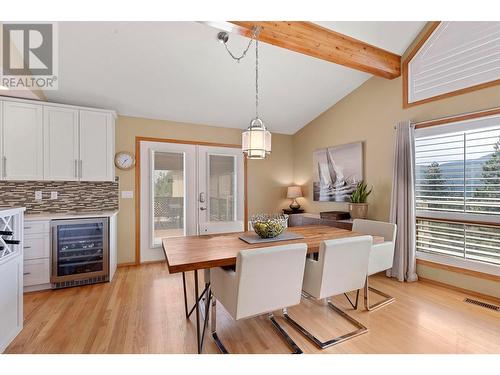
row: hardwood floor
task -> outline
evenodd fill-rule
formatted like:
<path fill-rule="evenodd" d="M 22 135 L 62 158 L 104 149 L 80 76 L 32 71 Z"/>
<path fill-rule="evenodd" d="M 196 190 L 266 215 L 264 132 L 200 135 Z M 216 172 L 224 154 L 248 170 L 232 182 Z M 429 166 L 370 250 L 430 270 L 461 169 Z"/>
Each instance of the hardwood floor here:
<path fill-rule="evenodd" d="M 165 263 L 119 268 L 113 283 L 25 294 L 25 322 L 23 331 L 7 349 L 5 353 L 196 353 L 196 345 L 194 316 L 188 322 L 184 316 L 181 274 L 170 275 Z M 464 303 L 466 294 L 425 282 L 405 284 L 380 276 L 374 276 L 370 284 L 396 297 L 396 302 L 377 311 L 367 312 L 363 309 L 354 312 L 342 295 L 332 301 L 367 326 L 368 333 L 325 350 L 319 350 L 297 333 L 277 314 L 278 320 L 306 353 L 500 353 L 500 313 Z M 218 333 L 228 350 L 235 353 L 288 353 L 288 348 L 264 316 L 235 323 L 218 304 Z M 328 309 L 310 300 L 304 300 L 301 304 L 289 309 L 289 314 L 321 339 L 326 339 L 346 332 L 352 328 Z M 207 335 L 204 348 L 204 353 L 219 353 L 211 338 Z M 192 274 L 186 278 L 190 281 L 188 292 L 192 291 Z"/>

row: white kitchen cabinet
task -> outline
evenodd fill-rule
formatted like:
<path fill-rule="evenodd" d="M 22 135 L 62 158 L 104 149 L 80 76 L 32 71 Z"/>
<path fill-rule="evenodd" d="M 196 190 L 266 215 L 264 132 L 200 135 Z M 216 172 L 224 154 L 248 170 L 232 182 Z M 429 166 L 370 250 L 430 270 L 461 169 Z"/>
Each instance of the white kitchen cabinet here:
<path fill-rule="evenodd" d="M 114 122 L 112 117 L 109 113 L 86 110 L 80 110 L 80 179 L 83 181 L 113 181 L 114 177 Z"/>
<path fill-rule="evenodd" d="M 35 102 L 31 100 L 12 98 L 3 98 L 0 102 L 0 179 L 7 180 L 82 181 L 114 181 L 114 162 L 115 112 L 54 103 Z"/>
<path fill-rule="evenodd" d="M 50 221 L 46 220 L 34 221 L 30 220 L 26 220 L 24 226 L 24 243 L 23 247 L 24 257 L 24 270 L 23 274 L 24 282 L 24 291 L 28 292 L 46 289 L 50 289 L 50 272 L 51 268 L 50 261 Z"/>
<path fill-rule="evenodd" d="M 43 106 L 38 104 L 4 101 L 2 115 L 2 132 L 1 136 L 2 150 L 2 178 L 8 180 L 43 180 Z"/>
<path fill-rule="evenodd" d="M 73 181 L 78 180 L 79 144 L 79 133 L 78 110 L 68 108 L 52 106 L 44 106 L 44 180 L 51 180 Z"/>

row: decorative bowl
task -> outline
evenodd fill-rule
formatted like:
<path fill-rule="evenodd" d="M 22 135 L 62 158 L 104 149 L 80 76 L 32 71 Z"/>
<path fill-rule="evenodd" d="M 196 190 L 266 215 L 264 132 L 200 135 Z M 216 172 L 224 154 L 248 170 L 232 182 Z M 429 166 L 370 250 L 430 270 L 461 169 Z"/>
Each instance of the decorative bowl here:
<path fill-rule="evenodd" d="M 285 229 L 287 225 L 288 215 L 284 214 L 277 214 L 273 215 L 265 214 L 259 214 L 251 217 L 250 221 L 253 228 L 257 235 L 262 238 L 273 238 L 281 234 Z"/>

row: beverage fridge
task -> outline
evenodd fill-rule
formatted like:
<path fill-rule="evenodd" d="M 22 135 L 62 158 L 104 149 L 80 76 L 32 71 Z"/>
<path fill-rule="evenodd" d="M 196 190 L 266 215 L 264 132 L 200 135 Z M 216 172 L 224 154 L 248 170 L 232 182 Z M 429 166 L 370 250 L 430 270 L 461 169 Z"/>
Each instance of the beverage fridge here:
<path fill-rule="evenodd" d="M 51 282 L 55 288 L 61 288 L 95 283 L 109 281 L 109 225 L 108 218 L 90 218 L 88 219 L 81 219 L 55 220 L 51 221 L 52 245 L 52 265 Z"/>

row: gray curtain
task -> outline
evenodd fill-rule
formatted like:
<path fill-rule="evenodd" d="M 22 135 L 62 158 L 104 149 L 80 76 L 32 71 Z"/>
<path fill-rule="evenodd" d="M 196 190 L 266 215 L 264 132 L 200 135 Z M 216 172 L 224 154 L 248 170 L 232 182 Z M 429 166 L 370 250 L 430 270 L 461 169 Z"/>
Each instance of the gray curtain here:
<path fill-rule="evenodd" d="M 414 180 L 414 127 L 408 120 L 397 124 L 396 128 L 395 145 L 393 168 L 393 178 L 391 199 L 390 222 L 397 224 L 397 232 L 393 268 L 387 271 L 388 276 L 397 278 L 400 281 L 406 281 L 410 282 L 419 280 L 416 271 L 415 225 L 415 203 Z"/>

